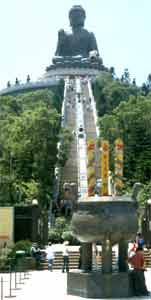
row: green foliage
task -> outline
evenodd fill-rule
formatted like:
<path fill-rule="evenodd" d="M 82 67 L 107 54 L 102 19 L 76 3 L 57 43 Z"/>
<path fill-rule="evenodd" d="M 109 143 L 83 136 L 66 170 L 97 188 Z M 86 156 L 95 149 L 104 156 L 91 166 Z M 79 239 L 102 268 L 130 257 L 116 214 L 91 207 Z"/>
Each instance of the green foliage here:
<path fill-rule="evenodd" d="M 67 231 L 65 231 L 63 232 L 61 238 L 62 236 L 63 241 L 69 241 L 70 244 L 72 244 L 73 240 L 73 236 L 71 231 L 69 230 Z"/>
<path fill-rule="evenodd" d="M 65 217 L 58 217 L 56 220 L 55 225 L 55 227 L 58 231 L 63 232 L 61 231 L 68 227 L 68 223 Z"/>
<path fill-rule="evenodd" d="M 64 81 L 62 78 L 59 82 L 58 86 L 54 87 L 53 90 L 54 91 L 53 98 L 53 104 L 55 108 L 56 108 L 59 113 L 61 113 L 62 104 L 62 100 L 64 95 Z"/>
<path fill-rule="evenodd" d="M 151 133 L 150 129 L 151 123 L 151 96 L 145 97 L 139 96 L 135 97 L 133 96 L 126 102 L 121 102 L 119 106 L 109 115 L 104 115 L 100 120 L 100 124 L 101 138 L 105 137 L 109 140 L 111 144 L 112 160 L 112 172 L 113 170 L 113 159 L 114 161 L 113 150 L 114 142 L 117 137 L 121 137 L 123 139 L 125 147 L 124 152 L 124 172 L 126 179 L 132 183 L 139 181 L 145 183 L 151 180 Z"/>
<path fill-rule="evenodd" d="M 7 247 L 3 247 L 5 248 L 1 248 L 0 251 L 0 270 L 1 272 L 8 271 L 9 262 L 8 259 L 9 255 L 11 251 L 11 249 Z"/>
<path fill-rule="evenodd" d="M 62 127 L 60 134 L 60 146 L 58 156 L 58 164 L 62 167 L 64 166 L 69 156 L 70 146 L 71 143 L 73 139 L 72 133 L 68 130 L 70 129 L 65 128 L 63 129 Z"/>
<path fill-rule="evenodd" d="M 0 97 L 0 180 L 0 205 L 13 205 L 17 203 L 22 204 L 30 203 L 35 197 L 41 206 L 46 208 L 51 197 L 54 179 L 54 169 L 57 158 L 57 143 L 60 138 L 64 139 L 64 133 L 60 131 L 60 114 L 62 102 L 63 88 L 63 82 L 56 89 L 56 94 L 47 89 L 30 92 L 14 96 L 6 96 Z M 62 151 L 64 151 L 64 146 L 62 146 Z"/>
<path fill-rule="evenodd" d="M 59 217 L 57 218 L 56 219 L 55 226 L 49 230 L 49 240 L 54 243 L 61 243 L 65 240 L 68 240 L 70 242 L 73 240 L 70 229 L 70 222 L 67 221 L 65 217 Z"/>
<path fill-rule="evenodd" d="M 121 80 L 123 83 L 130 84 L 130 75 L 128 69 L 126 69 L 128 68 L 124 69 L 124 71 L 121 77 Z"/>
<path fill-rule="evenodd" d="M 1 257 L 0 255 L 0 270 L 1 272 L 5 272 L 8 271 L 9 267 L 8 258 L 7 256 L 3 256 Z"/>
<path fill-rule="evenodd" d="M 10 258 L 15 258 L 16 256 L 16 251 L 23 250 L 21 251 L 25 251 L 25 255 L 30 255 L 30 250 L 32 245 L 31 241 L 27 240 L 21 240 L 17 242 L 16 242 L 11 251 L 9 255 Z"/>
<path fill-rule="evenodd" d="M 110 143 L 110 168 L 114 178 L 114 145 L 116 138 L 122 138 L 124 142 L 124 176 L 125 186 L 124 191 L 125 193 L 130 192 L 134 183 L 139 181 L 144 184 L 144 188 L 140 191 L 139 198 L 140 204 L 143 206 L 146 200 L 150 197 L 151 193 L 150 189 L 151 173 L 151 129 L 151 74 L 148 75 L 147 82 L 143 84 L 142 88 L 137 88 L 135 78 L 131 85 L 129 70 L 125 69 L 121 79 L 116 78 L 114 68 L 111 68 L 109 72 L 101 72 L 97 79 L 93 84 L 93 89 L 99 118 L 100 134 L 101 139 L 108 139 Z"/>
<path fill-rule="evenodd" d="M 50 241 L 55 244 L 56 243 L 61 243 L 62 241 L 61 235 L 60 232 L 58 232 L 55 228 L 51 228 L 49 231 L 49 236 L 48 237 L 49 241 Z"/>
<path fill-rule="evenodd" d="M 147 81 L 146 83 L 143 83 L 141 89 L 142 95 L 147 96 L 151 91 L 151 74 L 148 74 Z"/>
<path fill-rule="evenodd" d="M 96 100 L 96 105 L 98 113 L 99 116 L 103 116 L 105 114 L 110 114 L 113 110 L 115 108 L 119 105 L 120 102 L 124 101 L 128 101 L 130 95 L 137 95 L 139 89 L 135 86 L 130 84 L 128 78 L 126 79 L 122 82 L 118 79 L 115 80 L 112 74 L 108 72 L 101 72 L 100 74 L 94 83 L 93 86 L 94 95 Z M 125 76 L 129 76 L 127 75 L 125 74 Z"/>
<path fill-rule="evenodd" d="M 144 185 L 139 194 L 139 202 L 141 205 L 141 206 L 145 207 L 146 201 L 151 198 L 151 181 L 150 181 L 145 185 Z"/>

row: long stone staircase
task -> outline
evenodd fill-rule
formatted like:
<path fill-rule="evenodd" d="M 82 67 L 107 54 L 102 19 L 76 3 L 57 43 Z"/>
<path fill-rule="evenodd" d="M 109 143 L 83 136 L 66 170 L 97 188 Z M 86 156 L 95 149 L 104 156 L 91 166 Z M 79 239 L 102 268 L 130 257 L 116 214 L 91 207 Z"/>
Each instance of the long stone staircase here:
<path fill-rule="evenodd" d="M 85 98 L 86 99 L 83 108 L 84 106 L 84 118 L 85 128 L 87 139 L 93 139 L 96 145 L 95 152 L 96 171 L 96 178 L 99 179 L 101 175 L 100 164 L 100 154 L 99 147 L 97 143 L 97 135 L 95 123 L 94 117 L 91 104 L 90 103 L 88 87 L 89 86 L 85 85 L 83 87 L 83 94 Z"/>
<path fill-rule="evenodd" d="M 71 143 L 70 147 L 69 158 L 66 163 L 63 169 L 62 174 L 62 178 L 61 182 L 62 186 L 65 182 L 71 183 L 72 182 L 77 183 L 77 148 L 75 138 Z"/>
<path fill-rule="evenodd" d="M 66 117 L 65 124 L 65 128 L 69 129 L 72 134 L 73 138 L 73 141 L 72 141 L 70 146 L 69 157 L 64 167 L 63 166 L 61 181 L 61 187 L 66 182 L 70 183 L 73 182 L 77 184 L 78 165 L 77 160 L 77 147 L 75 131 L 76 123 L 75 101 L 75 96 L 73 91 L 69 91 L 67 94 L 67 103 L 65 108 L 66 112 L 65 113 Z"/>
<path fill-rule="evenodd" d="M 65 124 L 65 128 L 68 128 L 72 133 L 73 131 L 73 140 L 71 144 L 70 149 L 69 157 L 62 171 L 61 186 L 66 182 L 70 183 L 73 182 L 77 184 L 78 178 L 78 160 L 77 153 L 76 126 L 76 119 L 75 98 L 75 91 L 70 91 L 70 89 L 67 93 L 66 110 L 65 114 L 66 116 Z M 81 84 L 82 90 L 82 96 L 81 100 L 83 104 L 84 119 L 84 123 L 85 131 L 87 139 L 94 139 L 95 144 L 97 140 L 96 128 L 92 108 L 90 104 L 89 93 L 87 84 L 85 85 Z M 98 147 L 96 145 L 96 154 L 95 152 L 96 160 L 96 178 L 100 178 L 100 162 L 99 164 L 100 155 Z"/>
<path fill-rule="evenodd" d="M 73 251 L 69 251 L 69 269 L 78 269 L 79 259 L 79 251 L 75 251 L 77 250 Z M 62 253 L 61 251 L 57 251 L 55 254 L 54 264 L 53 269 L 56 270 L 61 270 L 63 262 Z M 102 262 L 102 258 L 101 251 L 99 251 L 97 257 L 93 252 L 93 263 L 92 268 L 93 270 L 97 270 L 101 269 Z M 145 249 L 144 251 L 145 263 L 145 267 L 147 268 L 151 268 L 151 252 L 149 249 Z M 117 268 L 117 259 L 115 251 L 112 251 L 112 262 L 113 270 Z M 47 260 L 46 260 L 41 263 L 41 269 L 43 270 L 49 268 L 47 267 L 48 265 Z"/>
<path fill-rule="evenodd" d="M 79 251 L 69 251 L 69 269 L 78 269 L 79 259 Z M 62 252 L 60 251 L 58 251 L 55 253 L 55 257 L 53 267 L 54 270 L 61 269 L 62 269 L 63 260 L 62 256 Z M 101 258 L 101 253 L 100 251 L 96 257 L 94 253 L 93 254 L 93 269 L 99 269 L 101 268 L 102 256 Z M 47 269 L 47 266 L 48 264 L 46 259 L 45 261 L 41 263 L 41 268 L 43 269 Z M 113 264 L 115 264 L 116 260 L 115 252 L 113 251 L 112 255 L 113 257 Z"/>

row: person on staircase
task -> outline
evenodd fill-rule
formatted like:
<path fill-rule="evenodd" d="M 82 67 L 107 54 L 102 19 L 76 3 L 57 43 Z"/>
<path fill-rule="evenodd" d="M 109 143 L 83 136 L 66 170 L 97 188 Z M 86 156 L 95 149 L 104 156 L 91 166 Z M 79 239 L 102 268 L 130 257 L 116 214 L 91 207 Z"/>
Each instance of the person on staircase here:
<path fill-rule="evenodd" d="M 63 259 L 62 271 L 64 274 L 65 270 L 67 272 L 69 272 L 69 256 L 68 243 L 70 242 L 66 241 L 65 241 L 63 245 L 63 253 L 62 251 Z"/>
<path fill-rule="evenodd" d="M 53 270 L 53 264 L 55 256 L 55 254 L 51 241 L 50 243 L 49 241 L 48 246 L 46 249 L 46 257 L 48 261 L 48 270 L 52 272 Z"/>
<path fill-rule="evenodd" d="M 39 247 L 37 243 L 33 243 L 33 244 L 31 248 L 31 255 L 35 260 L 35 262 L 36 270 L 40 270 L 41 255 L 41 252 Z"/>
<path fill-rule="evenodd" d="M 78 265 L 78 269 L 81 269 L 82 267 L 82 245 L 80 245 L 79 250 L 79 258 Z"/>

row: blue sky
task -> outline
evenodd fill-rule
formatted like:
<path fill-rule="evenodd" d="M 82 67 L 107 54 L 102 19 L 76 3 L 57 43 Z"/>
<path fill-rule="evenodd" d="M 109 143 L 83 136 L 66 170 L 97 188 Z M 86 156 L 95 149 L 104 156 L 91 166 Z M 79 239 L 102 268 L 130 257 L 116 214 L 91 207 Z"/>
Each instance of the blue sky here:
<path fill-rule="evenodd" d="M 68 12 L 72 5 L 76 4 L 80 4 L 85 8 L 87 16 L 85 28 L 95 33 L 100 53 L 106 66 L 114 66 L 118 77 L 123 72 L 124 68 L 128 68 L 132 79 L 135 76 L 139 85 L 146 81 L 148 75 L 151 71 L 151 1 L 149 0 L 69 0 L 0 0 L 1 15 L 0 20 L 0 37 L 1 41 L 0 56 L 0 89 L 6 86 L 9 79 L 13 84 L 17 76 L 23 83 L 26 79 L 26 75 L 29 73 L 33 81 L 42 76 L 46 67 L 50 64 L 56 48 L 58 29 L 63 28 L 69 31 Z"/>

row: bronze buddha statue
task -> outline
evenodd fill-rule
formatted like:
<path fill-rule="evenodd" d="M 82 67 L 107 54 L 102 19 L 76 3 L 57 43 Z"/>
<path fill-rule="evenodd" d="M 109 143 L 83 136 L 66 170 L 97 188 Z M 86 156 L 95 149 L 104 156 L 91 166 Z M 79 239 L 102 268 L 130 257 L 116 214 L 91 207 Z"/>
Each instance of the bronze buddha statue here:
<path fill-rule="evenodd" d="M 85 58 L 89 58 L 89 53 L 94 50 L 98 53 L 98 49 L 96 39 L 93 33 L 88 31 L 84 28 L 84 24 L 86 16 L 85 10 L 79 5 L 76 5 L 71 8 L 69 12 L 69 16 L 70 24 L 72 29 L 72 33 L 68 34 L 63 29 L 58 32 L 58 41 L 57 48 L 55 54 L 56 56 L 69 57 L 81 56 Z"/>

